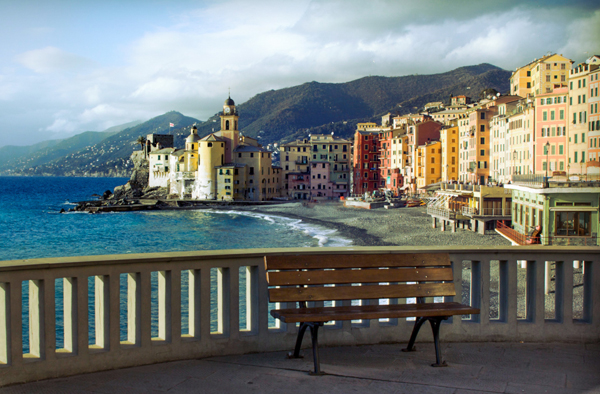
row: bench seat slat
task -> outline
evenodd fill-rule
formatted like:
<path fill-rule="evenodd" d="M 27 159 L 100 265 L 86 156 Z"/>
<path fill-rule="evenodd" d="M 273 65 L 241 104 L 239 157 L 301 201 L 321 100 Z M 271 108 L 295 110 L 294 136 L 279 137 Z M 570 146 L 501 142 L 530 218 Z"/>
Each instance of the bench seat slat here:
<path fill-rule="evenodd" d="M 469 306 L 454 302 L 447 302 L 443 303 L 378 305 L 364 305 L 333 307 L 303 308 L 272 310 L 270 315 L 287 323 L 306 322 L 321 322 L 362 319 L 399 318 L 411 317 L 444 316 L 479 314 L 480 310 Z"/>
<path fill-rule="evenodd" d="M 454 283 L 418 283 L 416 284 L 382 285 L 347 286 L 323 287 L 325 286 L 305 287 L 275 288 L 269 289 L 269 296 L 270 302 L 324 301 L 335 300 L 369 299 L 388 298 L 426 297 L 445 296 L 455 296 L 455 290 Z"/>
<path fill-rule="evenodd" d="M 368 268 L 391 267 L 411 267 L 434 266 L 450 266 L 451 262 L 447 253 L 416 253 L 412 254 L 370 254 L 336 255 L 329 254 L 323 255 L 286 255 L 268 256 L 264 256 L 266 271 L 273 270 L 307 269 L 316 268 Z"/>
<path fill-rule="evenodd" d="M 340 284 L 363 283 L 400 282 L 427 281 L 453 281 L 453 273 L 451 268 L 399 268 L 397 269 L 372 269 L 350 270 L 337 270 L 329 271 L 319 270 L 267 272 L 267 280 L 270 286 L 305 285 Z"/>

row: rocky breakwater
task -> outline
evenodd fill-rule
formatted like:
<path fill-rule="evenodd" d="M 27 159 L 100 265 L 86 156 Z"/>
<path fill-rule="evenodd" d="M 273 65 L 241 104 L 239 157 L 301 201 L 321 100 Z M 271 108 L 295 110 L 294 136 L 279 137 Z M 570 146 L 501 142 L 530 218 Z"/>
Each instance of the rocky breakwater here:
<path fill-rule="evenodd" d="M 97 200 L 80 202 L 72 211 L 85 211 L 93 213 L 100 212 L 106 212 L 140 210 L 157 209 L 162 205 L 161 201 L 167 198 L 168 191 L 167 188 L 153 187 L 148 187 L 149 179 L 149 163 L 142 151 L 135 151 L 130 158 L 134 164 L 134 168 L 129 180 L 125 185 L 115 187 L 114 191 L 106 190 Z"/>

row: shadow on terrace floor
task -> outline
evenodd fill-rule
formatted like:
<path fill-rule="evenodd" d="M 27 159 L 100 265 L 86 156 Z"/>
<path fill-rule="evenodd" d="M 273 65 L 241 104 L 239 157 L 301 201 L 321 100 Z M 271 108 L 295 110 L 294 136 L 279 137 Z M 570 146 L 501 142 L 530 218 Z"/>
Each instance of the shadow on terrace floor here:
<path fill-rule="evenodd" d="M 309 376 L 306 372 L 312 368 L 312 352 L 304 349 L 305 359 L 287 360 L 284 352 L 264 353 L 173 362 L 76 376 L 0 388 L 0 394 L 17 393 L 207 393 L 223 393 L 228 394 L 253 392 L 262 393 L 346 393 L 353 392 L 388 393 L 600 393 L 600 344 L 480 343 L 448 343 L 443 345 L 445 359 L 451 365 L 447 368 L 433 368 L 429 366 L 435 357 L 432 343 L 418 343 L 416 353 L 402 353 L 402 344 L 321 348 L 321 366 L 328 376 Z"/>

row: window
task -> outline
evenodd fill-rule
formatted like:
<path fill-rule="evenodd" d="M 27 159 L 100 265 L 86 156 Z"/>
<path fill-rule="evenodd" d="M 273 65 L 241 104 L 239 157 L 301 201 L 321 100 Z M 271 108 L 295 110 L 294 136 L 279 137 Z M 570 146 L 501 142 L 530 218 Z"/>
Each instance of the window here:
<path fill-rule="evenodd" d="M 481 132 L 485 132 L 485 125 L 480 125 L 480 130 Z"/>
<path fill-rule="evenodd" d="M 484 145 L 485 143 L 485 137 L 481 137 L 480 140 L 480 144 Z"/>
<path fill-rule="evenodd" d="M 590 232 L 591 228 L 590 224 L 591 214 L 590 212 L 563 212 L 557 211 L 555 214 L 555 235 L 560 236 L 590 236 Z"/>
<path fill-rule="evenodd" d="M 484 120 L 485 118 L 485 113 L 483 112 L 481 112 L 480 117 L 480 119 Z"/>
<path fill-rule="evenodd" d="M 544 111 L 543 114 L 543 121 L 547 121 L 547 111 Z"/>
<path fill-rule="evenodd" d="M 555 111 L 551 111 L 550 114 L 550 120 L 555 120 Z"/>
<path fill-rule="evenodd" d="M 561 109 L 559 113 L 559 119 L 562 120 L 564 119 L 564 110 Z"/>

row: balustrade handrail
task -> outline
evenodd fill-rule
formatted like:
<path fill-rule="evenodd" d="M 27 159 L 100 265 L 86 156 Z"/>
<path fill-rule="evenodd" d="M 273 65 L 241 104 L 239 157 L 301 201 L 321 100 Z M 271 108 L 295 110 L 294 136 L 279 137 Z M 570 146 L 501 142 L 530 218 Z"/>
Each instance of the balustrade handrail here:
<path fill-rule="evenodd" d="M 481 315 L 450 319 L 441 339 L 454 341 L 521 340 L 554 341 L 597 341 L 600 328 L 600 247 L 551 247 L 529 246 L 517 248 L 494 247 L 380 247 L 260 249 L 52 258 L 0 262 L 0 386 L 9 384 L 131 366 L 224 354 L 286 350 L 292 348 L 297 325 L 270 322 L 263 257 L 267 255 L 317 253 L 338 255 L 376 253 L 384 256 L 389 254 L 447 252 L 454 266 L 454 283 L 457 294 L 461 294 L 465 283 L 470 291 L 466 302 L 481 310 Z M 407 341 L 414 323 L 403 319 L 384 322 L 373 321 L 356 336 L 351 322 L 333 323 L 323 336 L 323 344 L 364 344 Z M 544 314 L 544 276 L 548 261 L 556 262 L 556 318 L 547 330 Z M 574 321 L 573 300 L 573 260 L 584 262 L 582 314 L 580 320 Z M 517 263 L 527 261 L 527 315 L 524 320 L 517 319 Z M 490 269 L 492 260 L 499 260 L 498 319 L 490 319 Z M 28 320 L 29 353 L 23 354 L 23 323 Z M 23 282 L 28 284 L 28 315 L 23 316 Z M 56 350 L 57 330 L 64 331 L 64 347 Z M 57 324 L 56 305 L 62 305 L 63 325 Z M 63 286 L 62 300 L 56 297 L 57 279 Z M 464 261 L 472 261 L 469 270 L 462 267 Z M 90 318 L 94 326 L 94 336 L 90 335 Z M 89 307 L 93 300 L 94 305 L 92 317 Z M 156 303 L 150 295 L 156 293 Z"/>

